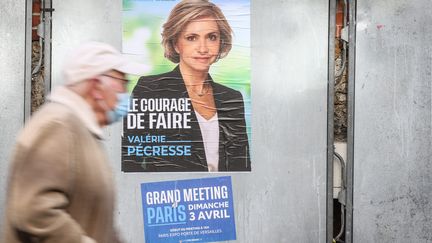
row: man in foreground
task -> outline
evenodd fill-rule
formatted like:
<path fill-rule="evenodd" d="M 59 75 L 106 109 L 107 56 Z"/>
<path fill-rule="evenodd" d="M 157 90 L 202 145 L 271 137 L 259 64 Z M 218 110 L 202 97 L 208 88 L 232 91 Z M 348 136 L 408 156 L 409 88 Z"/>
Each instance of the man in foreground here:
<path fill-rule="evenodd" d="M 126 89 L 127 81 L 125 74 L 141 74 L 143 67 L 138 64 L 132 63 L 123 58 L 119 52 L 107 44 L 93 42 L 82 45 L 74 51 L 65 64 L 63 72 L 66 84 L 54 90 L 49 98 L 50 102 L 44 105 L 31 119 L 18 137 L 9 175 L 6 212 L 2 242 L 12 243 L 21 242 L 64 243 L 101 243 L 120 242 L 113 225 L 114 203 L 115 192 L 112 172 L 102 142 L 103 134 L 102 127 L 120 120 L 127 112 L 130 99 Z"/>

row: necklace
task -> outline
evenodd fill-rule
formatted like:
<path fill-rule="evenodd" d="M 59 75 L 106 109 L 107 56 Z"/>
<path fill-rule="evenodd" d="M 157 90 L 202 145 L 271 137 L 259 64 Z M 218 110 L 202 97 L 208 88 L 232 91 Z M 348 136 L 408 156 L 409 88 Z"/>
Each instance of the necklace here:
<path fill-rule="evenodd" d="M 198 92 L 191 87 L 190 88 L 191 91 L 199 97 L 202 97 L 208 94 L 210 90 L 210 85 L 208 83 L 204 83 L 202 88 L 201 91 L 202 92 Z"/>

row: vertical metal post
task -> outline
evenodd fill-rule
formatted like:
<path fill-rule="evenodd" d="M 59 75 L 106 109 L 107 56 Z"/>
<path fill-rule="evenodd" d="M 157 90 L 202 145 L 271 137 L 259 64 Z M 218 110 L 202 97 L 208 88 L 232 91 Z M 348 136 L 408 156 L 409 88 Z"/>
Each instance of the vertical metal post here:
<path fill-rule="evenodd" d="M 48 95 L 51 90 L 51 46 L 52 40 L 51 42 L 52 20 L 52 0 L 42 0 L 43 12 L 44 34 L 44 48 L 43 46 L 44 54 L 44 69 L 45 91 L 45 97 Z"/>
<path fill-rule="evenodd" d="M 24 65 L 25 63 L 24 72 L 24 123 L 29 119 L 31 112 L 31 99 L 32 77 L 32 61 L 31 63 L 32 56 L 32 0 L 26 0 L 25 7 L 26 8 L 25 15 L 25 57 Z"/>
<path fill-rule="evenodd" d="M 336 0 L 330 0 L 329 3 L 328 46 L 328 77 L 327 120 L 327 218 L 326 222 L 327 226 L 326 229 L 327 233 L 326 242 L 331 243 L 333 239 L 333 183 L 334 143 L 334 98 L 335 90 L 334 92 L 335 68 L 335 39 L 336 17 Z"/>
<path fill-rule="evenodd" d="M 356 0 L 351 0 L 349 3 L 349 32 L 348 55 L 348 95 L 347 99 L 348 103 L 348 117 L 347 140 L 347 153 L 346 176 L 347 181 L 346 204 L 346 220 L 345 243 L 352 243 L 353 239 L 353 197 L 354 165 L 354 130 L 355 100 L 355 61 L 356 27 Z"/>

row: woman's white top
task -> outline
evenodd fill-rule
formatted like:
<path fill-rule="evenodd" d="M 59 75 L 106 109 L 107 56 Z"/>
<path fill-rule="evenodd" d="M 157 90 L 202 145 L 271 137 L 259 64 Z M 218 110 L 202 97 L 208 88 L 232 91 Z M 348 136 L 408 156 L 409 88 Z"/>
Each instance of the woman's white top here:
<path fill-rule="evenodd" d="M 202 136 L 208 168 L 209 172 L 218 172 L 219 154 L 219 126 L 217 113 L 211 118 L 208 121 L 197 112 L 195 112 L 200 128 Z"/>

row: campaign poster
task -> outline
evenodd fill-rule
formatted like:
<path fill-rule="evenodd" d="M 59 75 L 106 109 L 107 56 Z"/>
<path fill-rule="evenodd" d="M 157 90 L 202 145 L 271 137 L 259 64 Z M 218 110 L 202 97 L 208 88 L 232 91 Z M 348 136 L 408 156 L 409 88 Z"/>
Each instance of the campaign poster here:
<path fill-rule="evenodd" d="M 200 0 L 123 0 L 123 25 L 122 52 L 133 60 L 149 65 L 142 77 L 132 77 L 128 88 L 131 95 L 131 101 L 128 114 L 123 121 L 122 148 L 122 172 L 228 172 L 251 171 L 251 131 L 250 42 L 250 0 L 216 0 L 212 1 Z"/>
<path fill-rule="evenodd" d="M 150 243 L 154 242 L 163 243 L 194 242 L 210 242 L 236 240 L 235 220 L 233 202 L 233 196 L 230 176 L 221 177 L 146 183 L 141 184 L 145 238 L 145 243 Z"/>

